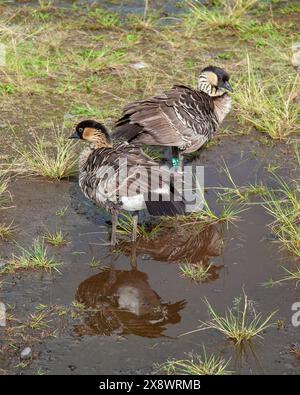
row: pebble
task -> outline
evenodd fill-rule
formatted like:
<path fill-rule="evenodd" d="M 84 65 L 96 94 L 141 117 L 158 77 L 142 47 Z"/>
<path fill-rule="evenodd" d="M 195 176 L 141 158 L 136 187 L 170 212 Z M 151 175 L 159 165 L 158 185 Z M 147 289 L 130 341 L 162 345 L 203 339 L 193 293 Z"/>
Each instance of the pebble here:
<path fill-rule="evenodd" d="M 296 52 L 293 54 L 292 61 L 292 65 L 295 67 L 300 67 L 300 51 Z"/>
<path fill-rule="evenodd" d="M 20 355 L 21 359 L 29 359 L 31 357 L 32 353 L 32 351 L 30 347 L 27 347 L 22 350 Z"/>
<path fill-rule="evenodd" d="M 148 67 L 146 66 L 148 65 L 143 62 L 136 62 L 138 63 L 134 63 L 130 65 L 132 68 L 137 69 L 137 70 L 142 69 Z"/>
<path fill-rule="evenodd" d="M 141 257 L 142 260 L 150 260 L 151 259 L 151 255 L 149 254 L 143 254 Z"/>
<path fill-rule="evenodd" d="M 291 61 L 293 66 L 296 67 L 300 67 L 300 43 L 298 42 L 294 44 L 293 44 L 292 48 L 293 52 L 293 55 Z"/>
<path fill-rule="evenodd" d="M 8 263 L 2 262 L 0 262 L 0 271 L 4 269 L 7 264 Z"/>

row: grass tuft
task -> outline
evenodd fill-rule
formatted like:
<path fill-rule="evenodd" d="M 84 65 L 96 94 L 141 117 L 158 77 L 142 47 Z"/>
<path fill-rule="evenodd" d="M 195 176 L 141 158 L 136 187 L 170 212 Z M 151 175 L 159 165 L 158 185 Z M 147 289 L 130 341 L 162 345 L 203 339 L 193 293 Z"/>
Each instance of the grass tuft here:
<path fill-rule="evenodd" d="M 240 219 L 240 216 L 243 211 L 248 210 L 242 204 L 234 203 L 224 204 L 220 213 L 218 214 L 209 207 L 207 201 L 205 201 L 203 210 L 198 212 L 193 212 L 187 215 L 179 217 L 174 217 L 169 218 L 170 221 L 174 220 L 179 223 L 183 226 L 190 226 L 194 225 L 198 223 L 205 225 L 222 223 L 227 225 L 232 224 Z"/>
<path fill-rule="evenodd" d="M 299 86 L 299 77 L 290 78 L 285 75 L 283 77 L 277 76 L 268 80 L 264 79 L 253 72 L 248 56 L 248 78 L 246 82 L 240 82 L 234 96 L 236 104 L 236 109 L 239 120 L 243 124 L 247 123 L 253 126 L 259 131 L 266 133 L 273 139 L 286 139 L 291 133 L 300 133 L 300 107 L 295 100 L 298 94 Z"/>
<path fill-rule="evenodd" d="M 12 224 L 12 223 L 8 225 L 6 224 L 0 224 L 0 239 L 5 240 L 3 241 L 8 241 L 12 239 L 14 234 L 15 228 Z"/>
<path fill-rule="evenodd" d="M 5 175 L 0 175 L 0 208 L 3 208 L 10 200 L 11 202 L 11 196 L 8 190 L 9 178 Z"/>
<path fill-rule="evenodd" d="M 265 318 L 263 318 L 261 313 L 257 313 L 248 299 L 247 295 L 244 292 L 243 297 L 243 307 L 242 304 L 242 296 L 236 299 L 232 308 L 228 308 L 226 314 L 222 317 L 216 312 L 205 297 L 205 303 L 208 308 L 208 312 L 210 316 L 210 320 L 206 322 L 201 322 L 200 328 L 192 332 L 210 329 L 216 330 L 224 335 L 229 339 L 233 341 L 236 345 L 240 345 L 244 342 L 249 341 L 255 337 L 262 337 L 262 332 L 273 325 L 270 321 L 276 312 L 272 313 Z"/>
<path fill-rule="evenodd" d="M 266 287 L 272 287 L 276 285 L 280 284 L 285 281 L 296 281 L 296 287 L 297 287 L 300 281 L 300 267 L 296 267 L 294 270 L 290 270 L 284 267 L 281 268 L 285 271 L 285 275 L 284 277 L 280 279 L 275 281 L 272 279 L 271 279 L 267 282 L 263 284 L 262 285 Z"/>
<path fill-rule="evenodd" d="M 59 266 L 61 262 L 57 262 L 53 257 L 48 257 L 47 248 L 44 244 L 44 239 L 41 240 L 38 238 L 34 240 L 31 250 L 26 250 L 23 246 L 18 246 L 21 255 L 17 256 L 13 255 L 12 260 L 8 262 L 4 269 L 4 272 L 12 273 L 16 270 L 23 269 L 29 269 L 38 270 L 42 269 L 48 271 L 54 270 L 58 271 L 57 266 Z"/>
<path fill-rule="evenodd" d="M 74 148 L 74 142 L 66 138 L 62 130 L 57 128 L 54 133 L 54 142 L 52 143 L 47 140 L 43 137 L 35 136 L 32 143 L 27 146 L 23 146 L 19 142 L 17 150 L 21 158 L 22 168 L 20 165 L 20 171 L 34 175 L 41 176 L 57 180 L 70 177 L 77 173 L 78 163 L 78 154 Z"/>
<path fill-rule="evenodd" d="M 273 175 L 278 184 L 278 188 L 275 190 L 268 190 L 263 198 L 264 198 L 264 207 L 274 219 L 271 225 L 270 224 L 272 231 L 281 243 L 293 254 L 300 257 L 300 189 L 299 180 L 295 180 L 293 184 L 287 182 L 281 177 L 273 173 Z"/>
<path fill-rule="evenodd" d="M 289 351 L 290 353 L 298 358 L 300 358 L 300 343 L 296 343 L 292 345 Z"/>
<path fill-rule="evenodd" d="M 147 226 L 147 224 L 143 223 L 139 223 L 137 229 L 137 235 L 142 238 L 147 239 L 151 239 L 155 237 L 159 234 L 160 226 L 160 224 L 159 224 L 155 226 Z M 118 221 L 117 232 L 124 235 L 131 235 L 132 232 L 133 220 L 132 216 L 126 213 L 124 213 L 119 219 Z"/>
<path fill-rule="evenodd" d="M 48 243 L 53 246 L 63 246 L 67 244 L 68 244 L 68 242 L 65 238 L 61 230 L 60 230 L 53 233 L 48 233 L 45 235 L 45 239 L 47 242 Z"/>
<path fill-rule="evenodd" d="M 58 209 L 55 213 L 56 216 L 59 217 L 63 217 L 65 216 L 68 209 L 68 206 L 66 206 L 66 207 Z"/>
<path fill-rule="evenodd" d="M 195 28 L 200 26 L 202 30 L 213 29 L 222 29 L 226 28 L 237 29 L 244 20 L 244 18 L 248 11 L 253 7 L 257 0 L 227 0 L 219 3 L 213 7 L 209 7 L 197 1 L 188 1 L 189 13 L 184 18 L 185 25 L 187 34 L 191 34 Z"/>
<path fill-rule="evenodd" d="M 211 264 L 207 266 L 201 265 L 197 265 L 186 263 L 185 264 L 181 264 L 180 266 L 181 276 L 190 278 L 196 282 L 197 282 L 201 283 L 206 281 L 210 278 L 211 274 L 210 272 L 211 266 Z"/>
<path fill-rule="evenodd" d="M 89 14 L 97 24 L 99 24 L 101 28 L 106 28 L 108 29 L 115 28 L 121 25 L 121 21 L 119 15 L 116 13 L 110 12 L 104 9 L 98 7 L 94 9 L 92 9 L 89 13 Z"/>
<path fill-rule="evenodd" d="M 168 375 L 229 375 L 233 373 L 227 369 L 229 361 L 225 361 L 224 358 L 213 355 L 208 356 L 204 347 L 203 348 L 203 355 L 191 355 L 190 359 L 178 360 L 169 360 L 162 364 L 157 366 L 158 373 L 162 371 Z"/>

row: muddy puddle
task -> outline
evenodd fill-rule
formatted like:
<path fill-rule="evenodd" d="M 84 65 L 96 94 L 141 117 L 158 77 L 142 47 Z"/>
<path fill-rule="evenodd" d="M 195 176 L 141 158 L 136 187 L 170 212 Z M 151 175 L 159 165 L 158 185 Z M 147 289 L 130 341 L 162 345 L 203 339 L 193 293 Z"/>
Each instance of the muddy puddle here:
<path fill-rule="evenodd" d="M 19 230 L 16 236 L 17 242 L 27 247 L 31 245 L 34 237 L 60 228 L 70 242 L 64 247 L 49 247 L 49 252 L 64 264 L 59 267 L 60 273 L 24 272 L 1 276 L 1 302 L 14 307 L 13 314 L 20 319 L 33 312 L 38 304 L 68 306 L 75 302 L 85 305 L 79 320 L 65 319 L 54 336 L 30 342 L 34 357 L 30 364 L 22 369 L 14 367 L 19 363 L 18 357 L 1 357 L 0 366 L 3 371 L 27 374 L 42 371 L 47 374 L 147 374 L 153 372 L 153 364 L 165 362 L 169 358 L 183 359 L 190 352 L 201 352 L 204 344 L 208 353 L 220 354 L 230 360 L 230 369 L 238 373 L 299 374 L 300 363 L 289 351 L 291 345 L 300 341 L 299 330 L 291 325 L 292 304 L 300 300 L 299 288 L 291 281 L 269 289 L 261 285 L 271 279 L 282 278 L 282 263 L 294 265 L 293 259 L 280 251 L 267 226 L 271 219 L 260 205 L 253 205 L 241 215 L 241 220 L 227 227 L 215 225 L 204 228 L 193 226 L 186 227 L 170 226 L 150 241 L 139 239 L 134 247 L 125 240 L 120 242 L 116 252 L 112 254 L 108 245 L 110 228 L 106 216 L 83 197 L 75 179 L 57 184 L 38 180 L 19 179 L 11 186 L 15 207 L 4 212 L 6 221 L 13 219 Z M 220 171 L 224 159 L 238 185 L 264 181 L 270 185 L 270 177 L 264 169 L 268 163 L 281 162 L 287 157 L 287 147 L 276 148 L 263 146 L 254 138 L 240 137 L 235 139 L 223 138 L 221 144 L 202 151 L 197 162 L 205 165 L 205 186 L 228 185 L 228 179 Z M 282 323 L 265 330 L 264 339 L 256 339 L 245 351 L 238 350 L 218 332 L 208 330 L 180 336 L 197 328 L 200 322 L 208 319 L 207 308 L 203 301 L 205 296 L 221 315 L 244 290 L 252 302 L 253 308 L 265 316 L 276 310 L 278 311 L 273 321 Z M 205 265 L 211 264 L 209 281 L 199 284 L 181 276 L 179 265 L 183 261 Z M 1 259 L 9 258 L 16 247 L 11 243 L 1 243 Z M 207 195 L 210 205 L 215 207 L 215 195 L 210 191 Z M 62 217 L 57 212 L 65 212 Z"/>

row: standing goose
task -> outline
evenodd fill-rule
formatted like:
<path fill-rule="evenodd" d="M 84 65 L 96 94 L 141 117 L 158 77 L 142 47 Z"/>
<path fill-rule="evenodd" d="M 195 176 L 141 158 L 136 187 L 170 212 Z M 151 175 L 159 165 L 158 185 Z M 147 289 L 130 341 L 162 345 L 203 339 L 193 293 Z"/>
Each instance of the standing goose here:
<path fill-rule="evenodd" d="M 136 240 L 138 217 L 138 212 L 146 207 L 150 214 L 159 216 L 166 215 L 171 216 L 185 214 L 185 201 L 174 201 L 178 196 L 172 180 L 174 176 L 171 171 L 160 167 L 138 147 L 124 142 L 112 143 L 110 131 L 102 124 L 92 120 L 86 120 L 78 124 L 74 132 L 70 138 L 86 140 L 91 143 L 82 153 L 79 160 L 79 185 L 85 196 L 101 207 L 110 212 L 112 216 L 112 227 L 111 244 L 116 245 L 116 233 L 118 214 L 121 210 L 133 211 L 133 220 L 132 241 Z"/>
<path fill-rule="evenodd" d="M 207 141 L 212 137 L 231 108 L 231 99 L 226 91 L 234 91 L 229 83 L 229 76 L 223 69 L 210 65 L 202 70 L 198 79 L 198 85 L 197 90 L 183 85 L 174 85 L 172 89 L 158 96 L 145 100 L 137 101 L 125 106 L 122 118 L 117 121 L 112 133 L 112 137 L 139 144 L 167 146 L 172 147 L 173 156 L 172 165 L 182 167 L 182 154 L 196 151 Z"/>

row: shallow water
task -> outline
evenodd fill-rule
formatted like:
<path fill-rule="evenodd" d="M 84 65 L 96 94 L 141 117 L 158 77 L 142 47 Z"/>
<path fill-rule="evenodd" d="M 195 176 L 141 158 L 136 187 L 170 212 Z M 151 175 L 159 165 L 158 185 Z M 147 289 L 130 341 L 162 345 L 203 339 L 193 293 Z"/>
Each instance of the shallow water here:
<path fill-rule="evenodd" d="M 85 305 L 82 320 L 66 319 L 58 329 L 57 336 L 28 344 L 33 348 L 34 360 L 24 369 L 16 368 L 19 358 L 0 354 L 0 370 L 17 373 L 35 373 L 40 369 L 48 374 L 133 374 L 153 372 L 153 364 L 163 362 L 170 358 L 184 359 L 189 352 L 201 352 L 204 344 L 208 353 L 220 354 L 230 360 L 230 369 L 238 373 L 299 374 L 300 361 L 288 352 L 292 344 L 299 342 L 299 329 L 291 326 L 292 304 L 300 301 L 299 289 L 293 281 L 271 288 L 261 286 L 271 278 L 277 280 L 283 277 L 282 263 L 292 268 L 296 261 L 280 249 L 267 225 L 272 221 L 260 204 L 251 205 L 241 216 L 241 220 L 227 227 L 214 225 L 204 229 L 194 226 L 185 227 L 171 226 L 149 241 L 140 239 L 134 246 L 124 240 L 119 243 L 117 252 L 113 254 L 107 244 L 110 234 L 109 217 L 86 200 L 80 191 L 76 179 L 57 183 L 40 180 L 17 179 L 10 186 L 15 207 L 1 212 L 4 222 L 17 224 L 16 241 L 28 249 L 35 237 L 60 228 L 70 242 L 65 247 L 48 247 L 49 253 L 64 263 L 57 272 L 20 271 L 13 275 L 0 275 L 0 301 L 13 307 L 13 315 L 21 320 L 34 312 L 38 304 L 70 306 L 74 300 Z M 208 188 L 229 185 L 227 177 L 220 171 L 225 161 L 238 185 L 263 182 L 269 185 L 274 184 L 264 167 L 271 163 L 276 164 L 292 178 L 298 171 L 290 162 L 291 148 L 283 144 L 277 146 L 260 144 L 259 135 L 221 138 L 220 144 L 202 151 L 196 162 L 205 166 L 205 183 L 209 204 L 214 210 L 219 210 L 215 194 Z M 214 331 L 203 331 L 180 336 L 197 328 L 201 322 L 209 319 L 203 297 L 207 299 L 221 315 L 243 291 L 248 295 L 254 309 L 266 316 L 278 309 L 274 321 L 281 320 L 283 325 L 270 327 L 263 335 L 264 339 L 256 339 L 244 350 L 238 350 L 220 334 Z M 181 276 L 178 265 L 183 261 L 206 266 L 211 264 L 209 281 L 200 285 Z M 143 12 L 144 2 L 136 0 L 127 3 L 99 1 L 99 4 L 121 12 Z M 16 250 L 15 243 L 0 242 L 1 260 L 9 259 Z M 151 2 L 152 8 L 160 9 L 164 3 L 166 13 L 180 11 L 173 2 Z M 64 217 L 55 216 L 57 210 L 68 207 Z M 70 6 L 72 1 L 53 2 L 63 7 Z M 9 2 L 29 5 L 38 2 Z M 91 261 L 99 262 L 98 267 L 91 267 Z"/>
<path fill-rule="evenodd" d="M 116 1 L 100 0 L 84 0 L 80 1 L 64 0 L 59 0 L 57 1 L 52 1 L 52 4 L 56 7 L 70 7 L 74 4 L 80 4 L 84 5 L 93 4 L 98 4 L 103 7 L 112 11 L 119 12 L 123 14 L 130 13 L 144 13 L 145 6 L 145 2 L 142 0 L 128 0 L 124 1 L 120 0 Z M 179 0 L 169 0 L 165 1 L 159 0 L 152 0 L 149 4 L 149 10 L 161 11 L 162 12 L 175 14 L 180 11 L 180 6 L 183 2 Z M 4 3 L 11 4 L 17 6 L 27 5 L 28 6 L 38 6 L 40 2 L 36 1 L 19 1 L 9 0 Z"/>
<path fill-rule="evenodd" d="M 300 299 L 299 291 L 293 282 L 267 289 L 261 285 L 270 278 L 277 279 L 283 277 L 280 264 L 294 261 L 280 252 L 278 244 L 273 242 L 267 225 L 271 220 L 260 205 L 254 205 L 242 215 L 242 220 L 228 227 L 212 226 L 204 230 L 193 226 L 185 229 L 172 227 L 150 242 L 139 240 L 133 253 L 131 244 L 125 241 L 119 243 L 117 254 L 111 254 L 107 244 L 110 229 L 106 222 L 106 217 L 82 196 L 76 182 L 49 183 L 38 180 L 19 180 L 11 187 L 16 207 L 7 213 L 7 221 L 13 217 L 20 230 L 16 240 L 26 246 L 31 245 L 32 239 L 48 230 L 62 229 L 72 243 L 64 247 L 48 249 L 65 263 L 60 268 L 61 273 L 20 272 L 12 276 L 5 276 L 0 299 L 8 304 L 17 305 L 13 314 L 23 316 L 33 311 L 39 303 L 69 305 L 75 300 L 84 304 L 88 310 L 79 324 L 69 320 L 61 330 L 57 338 L 50 338 L 32 346 L 37 356 L 23 372 L 28 373 L 41 369 L 48 374 L 127 374 L 149 373 L 153 372 L 153 363 L 162 363 L 168 358 L 184 358 L 186 352 L 201 352 L 203 343 L 208 353 L 220 353 L 226 358 L 231 358 L 230 368 L 238 373 L 285 373 L 298 374 L 299 362 L 289 352 L 290 345 L 299 341 L 299 328 L 294 328 L 291 323 L 291 305 Z M 263 339 L 256 340 L 241 354 L 231 342 L 215 331 L 203 331 L 177 337 L 198 327 L 200 322 L 208 319 L 207 309 L 203 301 L 204 296 L 222 314 L 234 299 L 242 294 L 243 289 L 253 303 L 255 310 L 266 315 L 278 309 L 275 320 L 284 320 L 284 326 L 281 330 L 275 326 L 267 330 Z M 238 153 L 233 139 L 224 139 L 222 143 L 222 154 L 238 185 L 244 185 L 265 178 L 264 165 L 277 156 L 279 161 L 285 154 L 270 148 L 259 148 L 259 143 L 240 137 Z M 200 153 L 199 163 L 204 164 L 206 186 L 228 185 L 228 180 L 219 171 L 223 162 L 219 155 L 220 145 Z M 207 265 L 212 264 L 210 281 L 200 285 L 180 276 L 178 262 L 185 259 L 190 262 Z M 11 244 L 2 244 L 2 258 L 9 257 L 15 246 Z M 66 216 L 60 218 L 54 215 L 57 210 L 67 206 Z M 101 261 L 100 267 L 93 269 L 90 265 L 92 259 Z M 214 205 L 215 197 L 210 191 L 208 195 L 210 203 Z M 10 361 L 5 360 L 1 365 L 4 369 L 9 367 Z M 136 267 L 132 260 L 136 254 Z"/>

